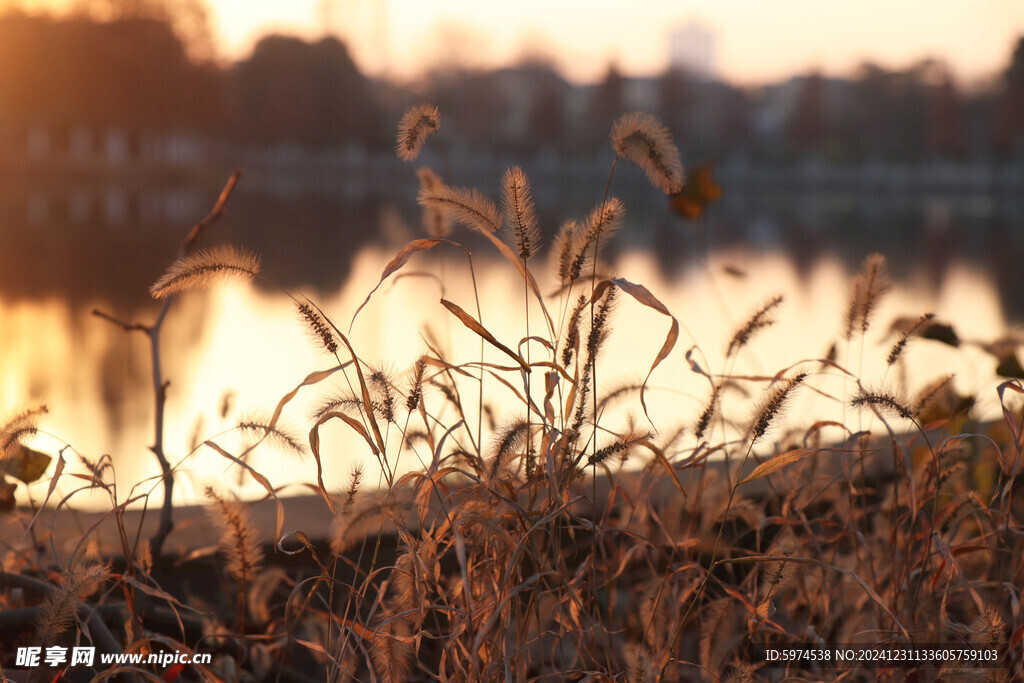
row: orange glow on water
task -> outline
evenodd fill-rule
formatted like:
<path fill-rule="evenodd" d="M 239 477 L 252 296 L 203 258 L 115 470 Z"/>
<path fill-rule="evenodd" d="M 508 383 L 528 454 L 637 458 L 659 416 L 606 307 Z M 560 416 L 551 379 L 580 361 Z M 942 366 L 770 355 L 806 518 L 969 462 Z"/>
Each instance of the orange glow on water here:
<path fill-rule="evenodd" d="M 644 284 L 664 302 L 684 327 L 675 351 L 652 375 L 648 401 L 652 422 L 666 433 L 681 425 L 690 428 L 707 395 L 707 380 L 691 371 L 683 353 L 698 344 L 700 363 L 721 373 L 725 346 L 737 325 L 772 293 L 786 294 L 775 325 L 762 332 L 741 354 L 732 372 L 764 376 L 801 360 L 822 358 L 839 331 L 849 276 L 836 262 L 823 261 L 802 277 L 784 256 L 735 253 L 718 254 L 708 269 L 697 269 L 670 281 L 661 279 L 650 255 L 629 253 L 617 263 L 618 275 Z M 132 484 L 157 474 L 151 453 L 152 396 L 144 341 L 54 300 L 29 304 L 0 304 L 0 373 L 4 416 L 43 401 L 52 409 L 40 425 L 93 459 L 106 452 L 113 456 L 122 497 Z M 334 361 L 310 342 L 286 296 L 242 287 L 189 294 L 176 301 L 164 332 L 165 375 L 170 379 L 166 447 L 173 463 L 183 459 L 195 432 L 205 438 L 219 434 L 252 412 L 269 415 L 278 401 L 310 372 L 330 367 Z M 428 325 L 451 349 L 451 357 L 468 363 L 478 358 L 480 341 L 444 312 L 436 279 L 398 278 L 384 285 L 358 317 L 350 339 L 364 363 L 401 375 L 426 348 L 419 334 Z M 883 304 L 859 361 L 859 342 L 854 344 L 848 366 L 870 382 L 885 375 L 885 357 L 894 338 L 883 334 L 890 320 L 931 310 L 961 330 L 981 330 L 987 340 L 1001 336 L 1006 328 L 994 288 L 979 271 L 953 265 L 937 290 L 912 280 L 895 288 Z M 601 387 L 642 379 L 665 337 L 668 319 L 622 296 L 613 319 L 613 330 L 599 370 Z M 977 348 L 952 349 L 936 343 L 914 342 L 907 356 L 911 393 L 941 374 L 955 371 L 961 392 L 979 392 L 981 416 L 998 416 L 992 360 Z M 523 336 L 521 281 L 507 264 L 477 258 L 476 267 L 485 326 L 510 347 Z M 342 330 L 393 254 L 374 247 L 363 251 L 356 260 L 349 285 L 318 301 Z M 325 483 L 330 490 L 341 490 L 354 461 L 362 461 L 370 474 L 380 471 L 363 443 L 348 430 L 332 424 L 323 429 Z M 183 502 L 197 500 L 208 482 L 235 482 L 238 469 L 203 447 L 181 462 L 175 496 Z M 315 464 L 260 447 L 248 459 L 278 487 L 315 482 Z M 284 409 L 285 420 L 305 442 L 310 412 L 320 398 L 345 385 L 339 378 L 305 389 Z M 445 296 L 474 312 L 470 277 L 463 263 L 449 257 Z M 837 402 L 817 399 L 798 404 L 791 418 L 802 425 L 812 418 L 839 419 L 842 409 Z M 132 369 L 115 396 L 104 390 L 103 368 L 118 358 Z M 836 372 L 818 375 L 815 387 L 838 396 L 845 390 Z M 219 415 L 221 396 L 234 391 L 236 410 L 225 420 Z M 491 379 L 486 390 L 499 406 L 512 395 Z M 242 440 L 234 432 L 215 440 L 237 454 Z M 54 453 L 58 442 L 43 434 L 33 445 Z M 463 391 L 468 415 L 475 415 L 475 389 Z M 743 280 L 721 274 L 725 263 L 747 272 Z M 242 490 L 245 496 L 262 496 L 262 489 L 251 482 Z M 78 497 L 76 504 L 102 506 L 102 499 Z M 624 411 L 643 421 L 638 400 Z M 544 328 L 534 306 L 531 324 L 534 332 Z M 502 354 L 488 348 L 486 361 L 502 363 Z M 425 258 L 409 270 L 430 270 L 432 262 Z M 114 399 L 118 420 L 104 406 Z M 74 486 L 68 479 L 59 487 L 66 493 Z M 46 484 L 32 488 L 41 500 Z M 738 417 L 750 408 L 737 403 Z M 156 488 L 152 479 L 141 490 Z"/>

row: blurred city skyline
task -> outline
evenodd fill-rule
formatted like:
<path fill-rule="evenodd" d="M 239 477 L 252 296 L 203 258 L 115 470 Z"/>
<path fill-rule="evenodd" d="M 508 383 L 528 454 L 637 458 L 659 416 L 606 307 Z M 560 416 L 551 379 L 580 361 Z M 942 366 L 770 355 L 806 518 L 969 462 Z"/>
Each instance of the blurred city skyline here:
<path fill-rule="evenodd" d="M 884 0 L 839 0 L 827 3 L 786 0 L 765 3 L 752 0 L 723 0 L 719 2 L 636 0 L 626 10 L 617 3 L 522 0 L 511 9 L 467 0 L 435 0 L 429 4 L 405 0 L 295 0 L 285 3 L 267 0 L 178 0 L 167 4 L 205 8 L 214 55 L 223 60 L 241 60 L 267 34 L 278 33 L 312 39 L 329 33 L 344 39 L 360 69 L 368 74 L 408 80 L 420 77 L 430 69 L 452 65 L 492 69 L 533 59 L 549 62 L 567 78 L 577 82 L 597 82 L 612 63 L 626 76 L 650 76 L 664 71 L 681 51 L 674 35 L 690 26 L 709 36 L 709 63 L 715 77 L 742 85 L 759 85 L 799 74 L 819 72 L 827 76 L 848 76 L 867 61 L 897 70 L 933 56 L 947 62 L 957 80 L 967 84 L 988 82 L 1006 64 L 1009 48 L 1024 31 L 1024 4 L 1015 0 L 979 0 L 971 4 L 952 0 L 891 2 Z M 146 0 L 0 0 L 0 9 L 20 7 L 30 11 L 141 3 Z"/>

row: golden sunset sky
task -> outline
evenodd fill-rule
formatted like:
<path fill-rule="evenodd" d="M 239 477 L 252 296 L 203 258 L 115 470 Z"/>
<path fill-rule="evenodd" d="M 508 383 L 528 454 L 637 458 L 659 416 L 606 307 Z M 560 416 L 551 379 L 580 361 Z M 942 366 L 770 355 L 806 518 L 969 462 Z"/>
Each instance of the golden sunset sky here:
<path fill-rule="evenodd" d="M 894 69 L 931 55 L 948 60 L 958 78 L 970 82 L 993 75 L 1006 64 L 1016 39 L 1024 34 L 1024 0 L 673 0 L 518 0 L 514 3 L 474 0 L 209 0 L 211 26 L 221 58 L 236 58 L 245 54 L 262 34 L 273 31 L 316 37 L 328 25 L 348 41 L 360 66 L 371 72 L 411 79 L 435 63 L 465 61 L 480 67 L 512 62 L 526 54 L 549 56 L 568 77 L 584 81 L 598 78 L 612 60 L 629 75 L 651 75 L 667 65 L 669 35 L 674 28 L 695 20 L 715 33 L 714 63 L 718 74 L 739 83 L 756 84 L 817 68 L 828 74 L 847 74 L 866 59 Z M 19 0 L 21 6 L 65 5 L 72 0 Z"/>

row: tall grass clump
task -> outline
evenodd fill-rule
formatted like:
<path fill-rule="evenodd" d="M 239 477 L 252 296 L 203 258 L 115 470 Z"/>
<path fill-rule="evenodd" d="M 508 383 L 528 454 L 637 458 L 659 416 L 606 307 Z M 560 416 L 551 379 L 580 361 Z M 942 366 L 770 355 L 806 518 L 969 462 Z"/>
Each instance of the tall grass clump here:
<path fill-rule="evenodd" d="M 889 644 L 958 643 L 996 651 L 999 666 L 966 673 L 1009 682 L 1023 675 L 1021 579 L 1024 574 L 1020 452 L 1024 437 L 1024 386 L 1014 379 L 992 388 L 1005 419 L 980 423 L 965 405 L 938 401 L 952 385 L 944 375 L 907 399 L 887 387 L 888 377 L 862 377 L 863 355 L 888 346 L 887 369 L 916 351 L 909 339 L 933 319 L 927 315 L 894 342 L 878 331 L 879 303 L 890 285 L 883 256 L 870 256 L 856 277 L 839 334 L 847 343 L 845 358 L 773 359 L 772 374 L 734 374 L 737 356 L 758 353 L 758 334 L 784 314 L 782 293 L 763 301 L 714 356 L 694 336 L 683 365 L 674 365 L 682 323 L 655 293 L 626 274 L 614 276 L 601 251 L 625 225 L 626 201 L 611 194 L 619 158 L 638 165 L 657 191 L 676 193 L 683 182 L 682 163 L 668 130 L 654 118 L 636 112 L 612 126 L 608 177 L 586 216 L 562 216 L 547 253 L 527 173 L 512 165 L 491 196 L 422 168 L 418 173 L 426 236 L 404 245 L 382 269 L 380 284 L 429 252 L 452 255 L 442 270 L 465 269 L 473 290 L 443 295 L 433 319 L 480 343 L 480 353 L 459 359 L 428 330 L 410 367 L 372 366 L 348 338 L 363 307 L 374 304 L 375 287 L 345 325 L 312 299 L 277 287 L 295 305 L 295 330 L 322 351 L 322 368 L 299 380 L 272 411 L 240 418 L 227 432 L 245 437 L 234 451 L 224 433 L 197 438 L 194 449 L 173 462 L 155 448 L 162 474 L 125 495 L 110 483 L 109 460 L 80 459 L 76 480 L 109 496 L 121 555 L 99 564 L 63 562 L 31 541 L 45 530 L 25 512 L 25 541 L 7 544 L 0 594 L 4 607 L 31 611 L 31 637 L 71 637 L 127 652 L 166 647 L 217 653 L 213 663 L 168 671 L 136 666 L 115 672 L 130 678 L 189 676 L 210 680 L 465 681 L 895 680 L 967 674 L 938 661 L 873 667 L 808 661 L 767 666 L 764 650 L 799 643 Z M 209 517 L 218 533 L 210 546 L 173 559 L 160 550 L 173 527 L 165 504 L 163 532 L 149 540 L 125 521 L 129 503 L 142 505 L 157 483 L 166 489 L 199 457 L 214 457 L 263 487 L 275 521 L 261 529 L 250 506 L 219 487 L 207 489 Z M 259 258 L 232 246 L 194 251 L 194 239 L 150 291 L 166 307 L 171 296 L 220 280 L 259 278 Z M 328 538 L 311 537 L 303 528 L 310 518 L 286 517 L 281 485 L 271 482 L 246 456 L 262 442 L 274 442 L 316 473 L 303 486 L 332 530 Z M 461 242 L 456 223 L 494 252 L 487 268 L 506 267 L 523 289 L 522 332 L 500 336 L 476 283 L 480 255 Z M 620 308 L 640 306 L 660 315 L 654 350 L 624 358 L 644 379 L 616 385 L 604 376 Z M 397 157 L 411 162 L 427 144 L 440 143 L 438 108 L 421 103 L 402 116 L 396 139 Z M 323 458 L 337 446 L 327 424 L 354 434 L 357 465 L 337 481 L 324 474 Z M 203 561 L 220 590 L 200 597 L 172 586 L 168 563 L 189 566 Z M 23 415 L 4 424 L 4 463 L 28 440 L 40 439 L 37 415 Z M 281 413 L 299 393 L 317 395 L 300 439 L 285 425 Z M 803 423 L 797 402 L 810 397 L 842 410 L 844 419 Z M 677 367 L 688 367 L 709 389 L 690 403 L 679 399 Z M 676 423 L 654 424 L 647 408 L 668 401 Z M 155 339 L 160 324 L 135 326 L 102 316 Z M 74 450 L 63 443 L 54 483 Z M 91 529 L 69 557 L 84 557 Z M 0 629 L 14 626 L 0 612 Z"/>

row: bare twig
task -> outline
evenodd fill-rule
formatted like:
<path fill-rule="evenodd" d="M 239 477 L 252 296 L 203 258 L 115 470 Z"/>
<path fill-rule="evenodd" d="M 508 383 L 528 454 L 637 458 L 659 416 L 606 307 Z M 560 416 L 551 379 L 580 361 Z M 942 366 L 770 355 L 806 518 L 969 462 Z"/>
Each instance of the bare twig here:
<path fill-rule="evenodd" d="M 138 323 L 129 323 L 121 320 L 99 309 L 93 309 L 91 314 L 120 327 L 126 331 L 139 331 L 148 333 L 150 328 L 144 324 Z"/>
<path fill-rule="evenodd" d="M 155 320 L 150 326 L 140 323 L 128 323 L 97 309 L 92 310 L 94 315 L 120 327 L 126 331 L 140 331 L 146 334 L 150 341 L 151 362 L 155 402 L 154 441 L 150 448 L 160 465 L 164 488 L 164 497 L 158 529 L 150 541 L 151 551 L 155 560 L 160 557 L 163 544 L 173 528 L 173 506 L 172 497 L 174 480 L 171 466 L 165 454 L 163 441 L 166 400 L 169 381 L 163 378 L 159 340 L 163 323 L 169 311 L 173 296 L 169 295 L 164 298 Z M 179 245 L 177 259 L 184 258 L 193 250 L 198 239 L 209 227 L 226 213 L 226 204 L 241 176 L 241 171 L 236 169 L 228 179 L 211 211 L 191 228 Z"/>

